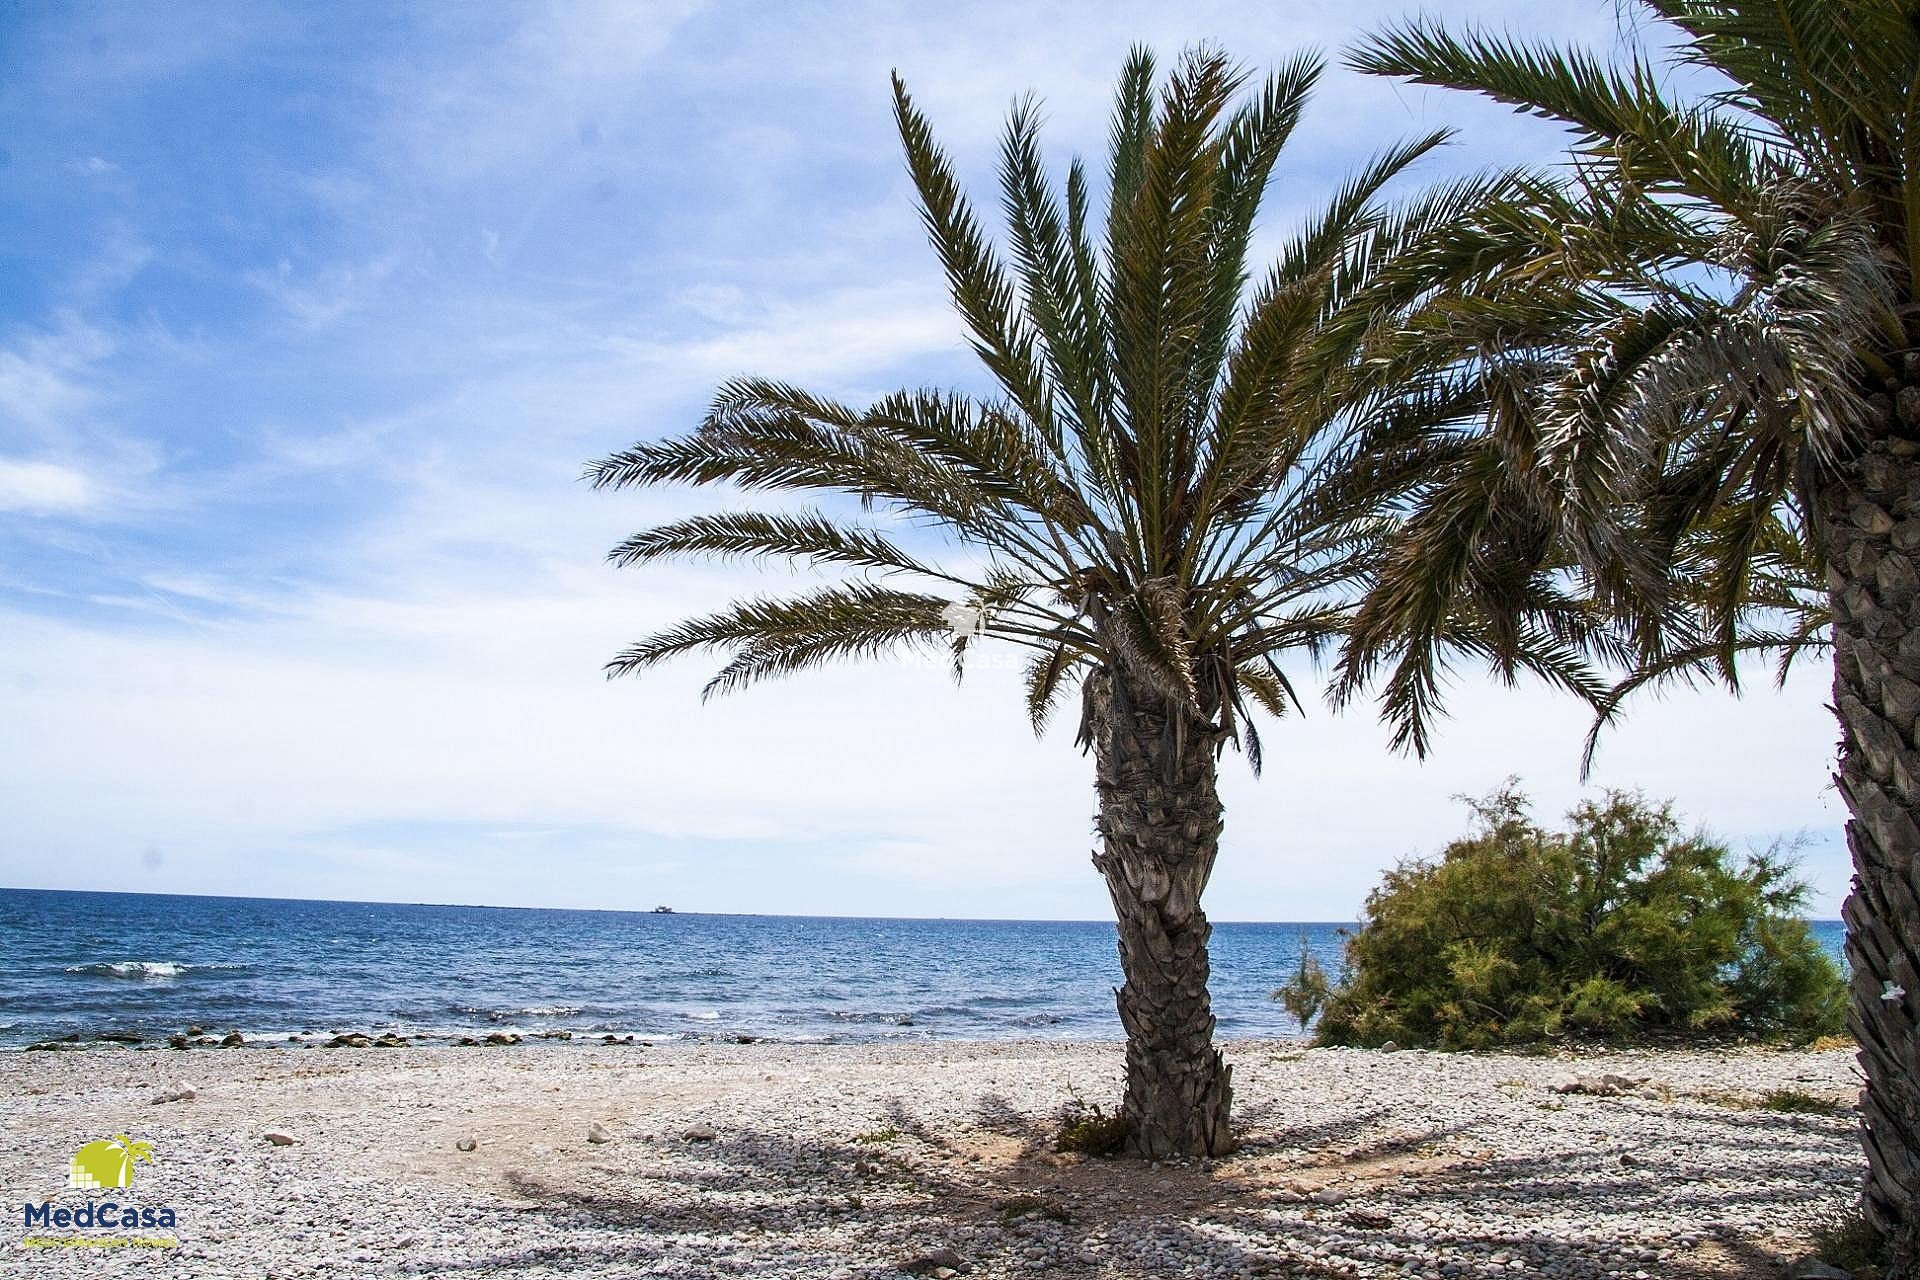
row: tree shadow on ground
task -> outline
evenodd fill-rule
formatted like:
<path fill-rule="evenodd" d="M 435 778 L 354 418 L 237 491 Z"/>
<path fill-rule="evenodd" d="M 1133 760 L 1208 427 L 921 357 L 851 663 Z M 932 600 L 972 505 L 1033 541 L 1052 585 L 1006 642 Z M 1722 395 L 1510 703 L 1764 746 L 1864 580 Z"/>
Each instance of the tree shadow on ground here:
<path fill-rule="evenodd" d="M 1043 1150 L 1059 1127 L 1059 1117 L 1039 1116 L 1018 1110 L 1004 1095 L 988 1091 L 978 1098 L 973 1108 L 975 1122 L 981 1130 L 1021 1141 L 1023 1155 L 1032 1156 Z"/>
<path fill-rule="evenodd" d="M 1826 1205 L 1833 1188 L 1780 1184 L 1775 1116 L 1690 1117 L 1704 1133 L 1684 1166 L 1625 1166 L 1605 1144 L 1490 1159 L 1432 1153 L 1472 1125 L 1391 1130 L 1388 1107 L 1291 1126 L 1271 1107 L 1249 1113 L 1246 1153 L 1207 1164 L 1153 1166 L 1132 1160 L 1072 1161 L 1044 1150 L 1048 1118 L 986 1091 L 974 1099 L 969 1126 L 937 1132 L 896 1103 L 887 1118 L 896 1135 L 879 1142 L 737 1130 L 709 1143 L 640 1143 L 557 1171 L 507 1173 L 515 1244 L 454 1266 L 441 1262 L 413 1269 L 499 1275 L 576 1270 L 604 1274 L 785 1276 L 886 1272 L 942 1246 L 958 1251 L 976 1276 L 1070 1275 L 1154 1278 L 1204 1269 L 1256 1276 L 1334 1276 L 1353 1264 L 1435 1271 L 1445 1262 L 1464 1280 L 1546 1272 L 1574 1280 L 1634 1274 L 1725 1279 L 1777 1274 L 1777 1262 L 1750 1239 L 1703 1229 L 1700 1243 L 1665 1259 L 1647 1253 L 1634 1225 L 1672 1212 L 1746 1221 L 1795 1202 Z"/>

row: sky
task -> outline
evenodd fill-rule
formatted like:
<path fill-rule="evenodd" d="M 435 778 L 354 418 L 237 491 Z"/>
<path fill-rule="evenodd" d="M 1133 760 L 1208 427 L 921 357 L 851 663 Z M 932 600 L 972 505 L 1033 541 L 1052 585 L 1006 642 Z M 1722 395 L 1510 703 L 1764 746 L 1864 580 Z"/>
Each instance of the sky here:
<path fill-rule="evenodd" d="M 579 479 L 584 462 L 632 442 L 691 429 L 722 379 L 764 374 L 857 402 L 903 386 L 981 387 L 919 227 L 889 118 L 888 71 L 898 68 L 985 208 L 1004 113 L 1029 90 L 1045 99 L 1050 163 L 1081 154 L 1099 172 L 1112 83 L 1132 42 L 1172 54 L 1207 39 L 1259 70 L 1309 47 L 1336 51 L 1408 7 L 1376 0 L 1196 4 L 522 3 L 59 5 L 13 0 L 0 11 L 0 886 L 525 905 L 862 915 L 1103 918 L 1108 902 L 1091 864 L 1091 770 L 1064 723 L 1035 740 L 1019 700 L 1014 655 L 984 652 L 958 687 L 942 667 L 908 660 L 818 672 L 702 705 L 700 661 L 610 683 L 600 669 L 624 644 L 680 617 L 792 582 L 731 565 L 612 569 L 604 552 L 632 530 L 716 504 L 695 492 L 593 493 Z M 1206 904 L 1219 919 L 1353 920 L 1382 868 L 1435 851 L 1468 823 L 1460 801 L 1519 775 L 1547 820 L 1579 801 L 1584 710 L 1539 686 L 1499 687 L 1463 669 L 1431 759 L 1397 757 L 1366 707 L 1270 725 L 1264 777 L 1224 762 L 1228 833 Z M 1815 663 L 1785 685 L 1645 698 L 1605 741 L 1591 786 L 1642 787 L 1742 850 L 1799 841 L 1816 915 L 1834 916 L 1847 881 L 1825 676 Z M 1405 185 L 1557 154 L 1554 129 L 1454 95 L 1371 80 L 1330 69 L 1267 197 L 1260 244 L 1272 245 L 1373 150 L 1442 124 L 1461 132 Z M 1447 18 L 1619 49 L 1613 7 L 1580 0 L 1437 4 Z"/>

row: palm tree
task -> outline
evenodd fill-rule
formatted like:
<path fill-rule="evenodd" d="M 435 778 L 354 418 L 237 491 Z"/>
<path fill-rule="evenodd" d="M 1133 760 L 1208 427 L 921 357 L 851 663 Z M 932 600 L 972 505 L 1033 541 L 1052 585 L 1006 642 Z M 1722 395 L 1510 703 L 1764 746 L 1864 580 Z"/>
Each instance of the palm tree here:
<path fill-rule="evenodd" d="M 923 117 L 896 76 L 895 115 L 926 228 L 995 396 L 903 389 L 862 410 L 764 378 L 727 382 L 693 435 L 638 444 L 591 466 L 596 487 L 718 483 L 826 496 L 832 509 L 739 511 L 698 516 L 638 533 L 611 554 L 620 565 L 678 556 L 744 557 L 842 569 L 846 580 L 786 599 L 750 599 L 642 640 L 609 666 L 625 675 L 694 650 L 728 655 L 706 690 L 713 694 L 836 660 L 912 649 L 950 650 L 957 670 L 983 640 L 1027 650 L 1026 701 L 1036 731 L 1077 684 L 1080 745 L 1095 755 L 1101 849 L 1093 856 L 1113 899 L 1124 980 L 1117 1003 L 1127 1036 L 1125 1116 L 1131 1150 L 1149 1158 L 1229 1151 L 1230 1070 L 1212 1044 L 1205 890 L 1223 830 L 1216 761 L 1229 742 L 1260 761 L 1254 709 L 1279 717 L 1299 701 L 1281 659 L 1339 636 L 1377 545 L 1379 498 L 1398 476 L 1393 459 L 1356 456 L 1347 427 L 1381 402 L 1363 355 L 1388 317 L 1356 302 L 1394 246 L 1458 215 L 1469 189 L 1447 187 L 1407 210 L 1383 210 L 1378 191 L 1442 138 L 1434 134 L 1377 156 L 1292 237 L 1257 287 L 1248 292 L 1248 245 L 1264 189 L 1321 68 L 1310 56 L 1290 61 L 1236 105 L 1245 77 L 1218 51 L 1191 51 L 1157 92 L 1154 59 L 1137 49 L 1122 71 L 1111 131 L 1110 185 L 1098 244 L 1090 179 L 1076 159 L 1059 193 L 1043 175 L 1034 104 L 1014 109 L 1001 148 L 1000 178 L 1012 263 L 988 239 Z"/>
<path fill-rule="evenodd" d="M 1465 484 L 1438 484 L 1415 513 L 1359 623 L 1348 679 L 1394 658 L 1418 680 L 1423 619 L 1452 589 L 1444 557 L 1474 550 L 1495 564 L 1513 547 L 1487 547 L 1481 534 L 1498 509 L 1544 532 L 1518 559 L 1561 557 L 1620 622 L 1648 677 L 1707 671 L 1732 680 L 1742 650 L 1831 645 L 1841 739 L 1838 776 L 1856 877 L 1846 908 L 1854 1029 L 1865 1073 L 1866 1213 L 1889 1241 L 1895 1275 L 1920 1269 L 1920 623 L 1920 219 L 1920 21 L 1910 0 L 1645 0 L 1651 49 L 1612 67 L 1593 56 L 1415 20 L 1369 39 L 1349 59 L 1360 70 L 1477 92 L 1574 131 L 1568 167 L 1488 205 L 1424 253 L 1428 282 L 1453 293 L 1449 325 L 1427 325 L 1424 360 L 1474 369 L 1495 384 L 1480 455 L 1509 464 L 1499 502 L 1476 500 Z M 1674 80 L 1703 86 L 1695 97 L 1674 97 Z"/>

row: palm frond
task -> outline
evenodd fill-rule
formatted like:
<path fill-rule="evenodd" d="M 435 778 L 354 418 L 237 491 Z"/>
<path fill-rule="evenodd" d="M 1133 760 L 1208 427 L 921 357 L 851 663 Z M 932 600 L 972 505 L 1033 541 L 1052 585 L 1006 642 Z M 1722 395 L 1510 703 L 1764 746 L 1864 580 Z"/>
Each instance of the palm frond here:
<path fill-rule="evenodd" d="M 1612 175 L 1640 187 L 1672 189 L 1737 210 L 1751 186 L 1763 159 L 1747 132 L 1707 110 L 1674 106 L 1661 91 L 1659 69 L 1635 56 L 1619 67 L 1609 67 L 1584 50 L 1551 48 L 1470 29 L 1457 34 L 1422 19 L 1369 36 L 1347 59 L 1348 66 L 1363 72 L 1480 93 L 1524 113 L 1571 126 L 1588 154 L 1604 154 Z"/>
<path fill-rule="evenodd" d="M 1403 208 L 1384 203 L 1387 185 L 1445 140 L 1438 132 L 1384 150 L 1336 188 L 1265 273 L 1248 264 L 1261 204 L 1322 64 L 1302 54 L 1255 84 L 1217 48 L 1190 49 L 1163 78 L 1146 50 L 1129 55 L 1115 99 L 1103 228 L 1085 168 L 1075 159 L 1057 188 L 1046 175 L 1036 100 L 1016 105 L 1000 144 L 1001 244 L 987 234 L 926 118 L 896 75 L 893 111 L 927 233 L 972 346 L 997 389 L 980 397 L 906 388 L 857 407 L 766 377 L 724 383 L 694 433 L 639 443 L 595 463 L 587 474 L 598 489 L 702 484 L 807 495 L 808 510 L 701 513 L 641 531 L 613 550 L 617 564 L 699 555 L 790 563 L 847 578 L 798 597 L 748 600 L 642 639 L 609 667 L 624 675 L 691 652 L 723 656 L 709 694 L 836 660 L 918 648 L 948 655 L 957 675 L 984 644 L 1028 649 L 1027 707 L 1037 730 L 1077 679 L 1084 696 L 1150 703 L 1176 738 L 1240 747 L 1257 767 L 1262 744 L 1250 717 L 1301 706 L 1283 659 L 1318 659 L 1355 620 L 1360 595 L 1407 524 L 1395 519 L 1434 463 L 1458 466 L 1468 452 L 1457 422 L 1485 402 L 1477 382 L 1429 367 L 1394 335 L 1409 323 L 1464 332 L 1476 317 L 1444 314 L 1402 265 L 1433 247 L 1454 218 L 1520 186 L 1512 175 L 1457 181 Z M 1432 615 L 1433 634 L 1463 655 L 1566 673 L 1581 635 L 1537 581 L 1510 589 L 1478 569 L 1476 611 L 1502 588 L 1527 598 L 1528 627 Z M 1476 227 L 1483 263 L 1538 255 L 1543 219 L 1514 228 L 1486 218 Z M 1514 527 L 1510 518 L 1471 544 L 1475 556 Z M 850 501 L 879 514 L 869 521 L 841 518 Z"/>
<path fill-rule="evenodd" d="M 1077 668 L 1080 659 L 1063 645 L 1032 656 L 1026 671 L 1026 702 L 1029 719 L 1036 734 L 1043 732 L 1058 700 L 1063 694 L 1072 674 Z"/>
<path fill-rule="evenodd" d="M 911 176 L 920 197 L 923 221 L 945 269 L 953 302 L 970 329 L 977 354 L 1025 414 L 1046 433 L 1052 429 L 1051 392 L 1035 357 L 1032 329 L 1016 305 L 1016 293 L 958 185 L 950 160 L 934 141 L 930 125 L 914 105 L 901 78 L 896 73 L 893 83 L 896 122 Z"/>
<path fill-rule="evenodd" d="M 857 583 L 818 590 L 786 600 L 758 599 L 737 602 L 723 611 L 691 619 L 634 644 L 607 665 L 609 677 L 633 674 L 685 653 L 718 650 L 732 654 L 704 691 L 704 697 L 734 690 L 752 682 L 841 659 L 882 657 L 905 643 L 934 644 L 949 632 L 941 611 L 948 602 L 938 597 Z"/>
<path fill-rule="evenodd" d="M 608 556 L 613 563 L 623 567 L 663 558 L 698 556 L 751 559 L 769 558 L 818 564 L 835 564 L 891 572 L 908 572 L 931 576 L 936 572 L 899 548 L 894 542 L 874 530 L 842 525 L 818 513 L 735 512 L 701 515 L 642 531 L 618 544 Z"/>

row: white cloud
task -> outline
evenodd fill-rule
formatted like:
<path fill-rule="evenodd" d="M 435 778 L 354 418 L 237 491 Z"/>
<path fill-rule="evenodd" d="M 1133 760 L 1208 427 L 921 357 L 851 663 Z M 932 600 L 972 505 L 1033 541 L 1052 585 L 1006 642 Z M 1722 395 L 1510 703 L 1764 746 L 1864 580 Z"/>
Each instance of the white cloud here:
<path fill-rule="evenodd" d="M 1028 734 L 1011 664 L 978 663 L 963 687 L 923 665 L 879 664 L 820 672 L 701 705 L 696 691 L 710 668 L 696 658 L 641 679 L 606 683 L 599 665 L 636 635 L 752 587 L 740 571 L 621 574 L 566 567 L 499 590 L 417 578 L 379 596 L 302 593 L 263 613 L 197 629 L 114 631 L 10 615 L 0 677 L 0 798 L 15 823 L 0 882 L 115 880 L 125 859 L 155 844 L 169 851 L 152 887 L 309 891 L 365 896 L 402 883 L 404 897 L 645 907 L 658 898 L 707 909 L 1098 917 L 1105 903 L 1090 865 L 1091 767 L 1071 746 L 1070 711 L 1043 742 Z M 1539 689 L 1508 692 L 1472 684 L 1462 689 L 1434 759 L 1422 765 L 1386 753 L 1384 732 L 1363 713 L 1267 725 L 1268 769 L 1258 782 L 1232 757 L 1223 766 L 1229 833 L 1209 905 L 1220 918 L 1334 918 L 1351 915 L 1380 870 L 1406 855 L 1430 853 L 1465 824 L 1455 793 L 1481 794 L 1519 769 L 1550 818 L 1573 803 L 1583 713 Z M 1821 785 L 1830 734 L 1815 672 L 1779 695 L 1697 696 L 1639 707 L 1602 753 L 1598 783 L 1641 784 L 1741 844 L 1837 822 L 1837 805 Z M 415 830 L 538 830 L 566 836 L 497 842 L 480 863 L 465 861 L 472 840 L 421 841 Z M 674 865 L 606 900 L 590 889 L 610 868 Z M 1843 874 L 1829 856 L 1814 867 L 1829 911 Z M 217 582 L 157 583 L 186 597 L 221 597 Z M 365 861 L 383 849 L 398 861 L 368 881 Z"/>
<path fill-rule="evenodd" d="M 751 319 L 736 311 L 732 323 L 711 337 L 691 339 L 617 334 L 604 342 L 609 353 L 671 371 L 674 378 L 709 387 L 717 380 L 749 373 L 794 380 L 845 380 L 857 374 L 881 374 L 914 357 L 956 351 L 965 342 L 962 326 L 943 292 L 923 282 L 835 290 L 806 300 L 765 303 Z M 710 308 L 723 305 L 724 293 L 705 291 L 692 295 L 692 305 Z"/>
<path fill-rule="evenodd" d="M 73 425 L 98 402 L 91 378 L 98 365 L 115 350 L 117 343 L 107 331 L 90 323 L 71 310 L 61 312 L 50 326 L 26 331 L 0 349 L 0 424 L 13 426 L 14 431 L 48 443 L 77 444 Z"/>
<path fill-rule="evenodd" d="M 91 505 L 97 497 L 97 490 L 85 474 L 73 468 L 50 463 L 29 461 L 0 457 L 0 511 L 22 511 L 32 513 L 45 513 L 81 510 Z"/>

